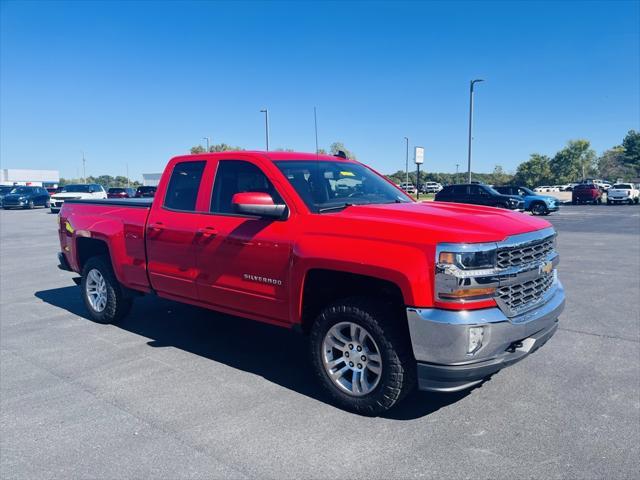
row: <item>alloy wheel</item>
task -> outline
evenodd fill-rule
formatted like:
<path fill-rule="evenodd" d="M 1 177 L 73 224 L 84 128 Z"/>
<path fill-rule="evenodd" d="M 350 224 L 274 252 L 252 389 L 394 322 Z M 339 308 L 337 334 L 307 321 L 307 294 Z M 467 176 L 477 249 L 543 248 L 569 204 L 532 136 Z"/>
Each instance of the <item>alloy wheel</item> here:
<path fill-rule="evenodd" d="M 87 298 L 94 311 L 101 312 L 106 308 L 108 298 L 107 295 L 107 291 L 105 279 L 100 271 L 96 269 L 89 270 L 87 277 L 85 291 Z"/>
<path fill-rule="evenodd" d="M 324 338 L 322 346 L 322 359 L 325 370 L 334 385 L 347 394 L 355 396 L 363 396 L 372 392 L 379 384 L 382 372 L 382 359 L 380 349 L 369 332 L 360 325 L 352 322 L 340 322 L 330 328 Z"/>

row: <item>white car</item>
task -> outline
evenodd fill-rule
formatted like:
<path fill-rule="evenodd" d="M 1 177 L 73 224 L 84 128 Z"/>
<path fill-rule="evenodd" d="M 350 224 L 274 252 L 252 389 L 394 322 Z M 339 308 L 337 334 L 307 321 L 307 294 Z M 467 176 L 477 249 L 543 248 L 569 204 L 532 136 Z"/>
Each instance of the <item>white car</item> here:
<path fill-rule="evenodd" d="M 434 182 L 428 181 L 430 182 L 425 182 L 422 186 L 421 190 L 425 193 L 436 193 L 442 190 L 443 186 L 439 183 L 438 182 Z"/>
<path fill-rule="evenodd" d="M 550 186 L 541 186 L 534 188 L 534 192 L 539 193 L 541 193 L 550 192 L 552 187 Z"/>
<path fill-rule="evenodd" d="M 411 183 L 404 182 L 400 184 L 400 188 L 409 194 L 415 194 L 416 192 L 415 186 Z"/>
<path fill-rule="evenodd" d="M 640 191 L 637 186 L 631 183 L 617 183 L 607 190 L 607 204 L 618 203 L 623 203 L 625 202 L 631 204 L 640 202 Z"/>
<path fill-rule="evenodd" d="M 72 184 L 61 187 L 60 191 L 50 197 L 50 209 L 52 213 L 58 213 L 62 207 L 65 200 L 78 199 L 106 199 L 107 195 L 105 190 L 100 184 Z"/>

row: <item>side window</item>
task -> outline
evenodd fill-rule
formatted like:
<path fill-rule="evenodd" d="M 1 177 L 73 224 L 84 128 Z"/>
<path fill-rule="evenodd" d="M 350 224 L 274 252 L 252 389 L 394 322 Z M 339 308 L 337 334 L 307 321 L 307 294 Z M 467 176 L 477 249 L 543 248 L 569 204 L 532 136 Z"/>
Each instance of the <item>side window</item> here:
<path fill-rule="evenodd" d="M 465 185 L 456 185 L 451 187 L 451 192 L 449 192 L 453 195 L 458 196 L 466 195 L 467 191 Z"/>
<path fill-rule="evenodd" d="M 477 185 L 471 185 L 469 188 L 471 197 L 472 196 L 478 196 L 483 194 L 485 192 Z"/>
<path fill-rule="evenodd" d="M 182 162 L 175 165 L 168 185 L 166 195 L 164 201 L 164 206 L 170 209 L 186 211 L 195 211 L 196 201 L 202 176 L 206 162 L 204 161 L 195 161 L 191 162 Z"/>
<path fill-rule="evenodd" d="M 259 192 L 268 193 L 272 198 L 275 204 L 283 204 L 284 202 L 264 173 L 255 165 L 246 161 L 232 160 L 222 160 L 219 164 L 216 172 L 211 202 L 210 211 L 214 213 L 234 213 L 231 201 L 233 196 L 237 193 L 246 192 Z"/>

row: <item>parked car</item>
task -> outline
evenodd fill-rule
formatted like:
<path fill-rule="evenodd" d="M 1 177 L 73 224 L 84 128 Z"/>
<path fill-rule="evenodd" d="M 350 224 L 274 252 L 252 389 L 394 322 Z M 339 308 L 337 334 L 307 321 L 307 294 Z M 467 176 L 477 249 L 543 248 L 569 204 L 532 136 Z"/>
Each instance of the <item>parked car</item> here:
<path fill-rule="evenodd" d="M 534 192 L 539 193 L 541 193 L 550 192 L 552 187 L 550 186 L 541 186 L 534 188 Z"/>
<path fill-rule="evenodd" d="M 13 186 L 0 186 L 0 207 L 2 206 L 2 202 L 5 195 L 9 193 L 13 188 L 16 188 Z"/>
<path fill-rule="evenodd" d="M 107 198 L 131 198 L 135 197 L 136 190 L 132 188 L 124 187 L 110 187 L 107 192 Z"/>
<path fill-rule="evenodd" d="M 139 186 L 136 191 L 135 193 L 135 197 L 140 198 L 152 198 L 154 197 L 157 190 L 157 186 Z"/>
<path fill-rule="evenodd" d="M 58 193 L 59 189 L 59 187 L 45 187 L 45 188 L 49 194 L 50 195 L 54 195 L 52 194 Z"/>
<path fill-rule="evenodd" d="M 487 185 L 481 184 L 474 183 L 470 184 L 464 184 L 450 185 L 445 187 L 434 196 L 436 201 L 464 203 L 504 208 L 512 210 L 524 210 L 524 200 L 518 196 L 510 195 L 503 195 Z"/>
<path fill-rule="evenodd" d="M 552 196 L 540 195 L 526 187 L 518 186 L 499 186 L 493 188 L 498 192 L 505 195 L 509 195 L 518 196 L 522 198 L 524 202 L 524 208 L 526 211 L 530 211 L 535 215 L 548 215 L 548 214 L 559 210 L 559 200 Z"/>
<path fill-rule="evenodd" d="M 286 152 L 224 152 L 173 157 L 162 175 L 155 199 L 119 199 L 128 208 L 116 208 L 101 201 L 66 201 L 59 216 L 60 268 L 79 273 L 80 292 L 90 317 L 96 322 L 115 323 L 125 317 L 137 296 L 147 293 L 288 328 L 307 336 L 314 377 L 338 406 L 366 415 L 377 415 L 399 403 L 414 388 L 439 392 L 456 392 L 477 385 L 490 375 L 536 351 L 556 332 L 565 294 L 556 274 L 555 229 L 543 219 L 485 207 L 434 202 L 418 203 L 373 170 L 356 161 L 335 156 Z M 524 397 L 536 385 L 524 385 L 513 394 Z M 282 369 L 297 369 L 300 362 L 295 358 Z M 259 330 L 243 329 L 241 335 L 258 335 Z M 348 185 L 351 193 L 343 194 L 339 184 Z"/>
<path fill-rule="evenodd" d="M 575 186 L 572 192 L 572 203 L 577 204 L 586 203 L 601 204 L 603 200 L 603 191 L 596 184 L 590 183 L 586 183 Z"/>
<path fill-rule="evenodd" d="M 640 199 L 640 191 L 637 185 L 630 183 L 619 183 L 613 185 L 607 192 L 607 204 L 616 203 L 622 203 L 626 202 L 630 204 L 635 203 L 639 203 Z"/>
<path fill-rule="evenodd" d="M 416 193 L 416 189 L 414 185 L 412 183 L 408 183 L 404 182 L 400 184 L 400 188 L 404 191 L 409 194 L 414 194 Z"/>
<path fill-rule="evenodd" d="M 50 208 L 52 213 L 58 213 L 62 207 L 65 201 L 69 200 L 88 199 L 106 199 L 107 195 L 103 187 L 98 184 L 72 184 L 61 187 L 59 192 L 51 196 L 51 204 Z"/>
<path fill-rule="evenodd" d="M 424 193 L 436 193 L 442 190 L 444 188 L 443 187 L 440 183 L 436 182 L 425 182 L 421 187 L 421 191 Z"/>
<path fill-rule="evenodd" d="M 47 191 L 43 187 L 23 186 L 17 186 L 10 189 L 9 193 L 5 194 L 2 200 L 2 205 L 4 209 L 17 208 L 25 208 L 32 209 L 39 206 L 49 208 L 50 202 L 50 197 Z"/>

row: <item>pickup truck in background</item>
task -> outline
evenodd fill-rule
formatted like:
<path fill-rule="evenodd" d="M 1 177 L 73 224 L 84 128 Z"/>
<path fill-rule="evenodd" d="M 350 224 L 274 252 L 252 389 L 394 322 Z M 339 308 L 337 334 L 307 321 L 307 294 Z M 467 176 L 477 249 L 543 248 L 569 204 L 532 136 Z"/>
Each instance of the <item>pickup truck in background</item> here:
<path fill-rule="evenodd" d="M 636 185 L 632 183 L 616 183 L 607 192 L 607 204 L 616 203 L 621 203 L 638 204 L 640 200 L 640 191 Z"/>
<path fill-rule="evenodd" d="M 419 203 L 364 164 L 338 156 L 283 152 L 248 152 L 244 151 L 177 156 L 168 163 L 153 199 L 66 200 L 59 215 L 60 268 L 81 274 L 77 282 L 89 314 L 96 322 L 117 322 L 127 314 L 136 296 L 152 293 L 165 298 L 296 330 L 309 337 L 310 355 L 318 380 L 336 405 L 362 414 L 377 415 L 397 404 L 416 386 L 423 391 L 453 392 L 473 387 L 499 370 L 521 360 L 541 346 L 555 333 L 564 303 L 564 290 L 557 277 L 556 233 L 547 221 L 503 209 L 441 202 Z"/>

